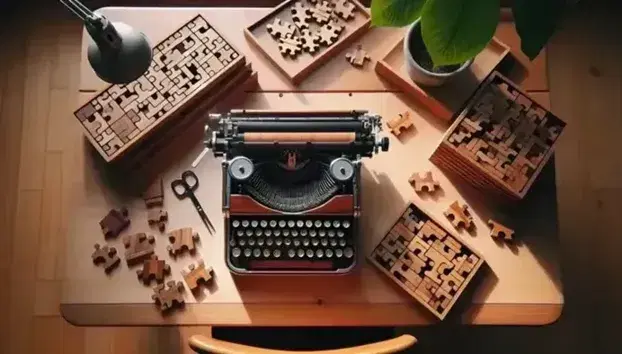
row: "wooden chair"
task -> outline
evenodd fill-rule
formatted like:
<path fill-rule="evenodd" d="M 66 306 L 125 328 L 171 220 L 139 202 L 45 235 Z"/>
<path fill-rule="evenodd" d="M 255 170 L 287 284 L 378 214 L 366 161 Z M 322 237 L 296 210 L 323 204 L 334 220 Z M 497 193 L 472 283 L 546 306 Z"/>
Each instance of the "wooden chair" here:
<path fill-rule="evenodd" d="M 396 338 L 390 339 L 369 344 L 340 349 L 313 351 L 295 351 L 267 349 L 229 342 L 201 335 L 192 335 L 189 340 L 190 347 L 198 353 L 237 354 L 376 354 L 395 353 L 410 347 L 417 341 L 416 338 L 410 335 L 402 335 Z"/>

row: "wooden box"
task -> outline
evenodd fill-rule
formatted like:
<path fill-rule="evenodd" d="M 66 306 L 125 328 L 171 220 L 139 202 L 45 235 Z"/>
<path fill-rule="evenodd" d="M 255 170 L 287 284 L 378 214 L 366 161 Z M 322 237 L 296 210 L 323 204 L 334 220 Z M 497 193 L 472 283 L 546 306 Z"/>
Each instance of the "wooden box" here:
<path fill-rule="evenodd" d="M 493 196 L 499 196 L 503 199 L 520 200 L 525 196 L 552 154 L 557 140 L 566 124 L 544 108 L 523 92 L 514 83 L 495 71 L 481 86 L 445 134 L 430 160 L 442 169 L 463 178 L 477 189 Z"/>
<path fill-rule="evenodd" d="M 297 85 L 316 69 L 347 47 L 358 37 L 370 28 L 371 18 L 366 8 L 356 0 L 286 0 L 267 15 L 244 30 L 245 35 L 250 43 L 256 47 L 274 64 L 276 68 L 294 84 Z M 268 32 L 268 25 L 272 25 L 277 18 L 288 23 L 294 25 L 291 9 L 295 6 L 303 6 L 309 8 L 315 8 L 323 3 L 333 8 L 329 23 L 344 27 L 335 41 L 331 46 L 321 45 L 317 51 L 312 54 L 303 50 L 294 58 L 282 54 L 279 48 L 279 41 Z M 351 4 L 353 8 L 352 17 L 346 20 L 336 14 L 337 3 Z M 307 24 L 309 30 L 313 33 L 320 31 L 321 26 L 311 18 Z M 302 34 L 301 29 L 295 26 L 294 36 L 298 37 Z"/>
<path fill-rule="evenodd" d="M 114 161 L 153 133 L 166 122 L 170 122 L 186 114 L 200 100 L 206 95 L 219 89 L 224 80 L 231 72 L 243 68 L 245 64 L 245 57 L 217 32 L 200 14 L 192 19 L 153 48 L 153 60 L 149 69 L 144 75 L 129 84 L 119 85 L 112 85 L 96 95 L 74 113 L 90 142 L 107 162 Z"/>
<path fill-rule="evenodd" d="M 484 263 L 483 257 L 460 241 L 460 239 L 441 227 L 439 223 L 434 220 L 412 202 L 367 259 L 410 295 L 442 321 L 446 316 L 477 272 Z"/>
<path fill-rule="evenodd" d="M 487 47 L 477 56 L 469 69 L 461 73 L 440 87 L 431 87 L 421 86 L 412 81 L 407 72 L 403 56 L 403 39 L 400 39 L 394 47 L 380 60 L 376 63 L 375 70 L 382 77 L 406 93 L 417 102 L 428 109 L 431 113 L 445 121 L 450 121 L 477 89 L 480 83 L 494 70 L 498 67 L 500 63 L 510 55 L 510 48 L 499 40 L 493 37 Z"/>

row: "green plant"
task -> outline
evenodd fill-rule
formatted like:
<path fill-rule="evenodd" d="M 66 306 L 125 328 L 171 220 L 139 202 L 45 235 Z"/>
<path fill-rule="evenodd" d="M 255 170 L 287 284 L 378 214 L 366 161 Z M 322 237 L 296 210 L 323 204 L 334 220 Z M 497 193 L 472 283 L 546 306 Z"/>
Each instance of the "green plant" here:
<path fill-rule="evenodd" d="M 372 0 L 371 6 L 372 24 L 376 26 L 400 27 L 410 24 L 420 18 L 423 41 L 435 66 L 459 64 L 477 55 L 493 37 L 499 20 L 500 8 L 500 0 Z M 559 20 L 565 9 L 567 0 L 513 0 L 512 11 L 517 31 L 521 39 L 521 50 L 531 59 L 536 57 L 553 33 Z"/>

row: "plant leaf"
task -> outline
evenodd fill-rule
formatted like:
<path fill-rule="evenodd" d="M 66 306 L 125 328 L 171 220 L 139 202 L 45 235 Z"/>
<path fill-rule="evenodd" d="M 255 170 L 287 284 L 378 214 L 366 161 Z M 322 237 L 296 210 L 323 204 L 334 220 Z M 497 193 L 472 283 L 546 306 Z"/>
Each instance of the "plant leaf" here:
<path fill-rule="evenodd" d="M 376 26 L 397 27 L 401 27 L 412 23 L 420 17 L 421 10 L 426 0 L 372 0 L 371 5 L 371 11 L 372 25 Z"/>
<path fill-rule="evenodd" d="M 488 43 L 493 37 L 499 20 L 500 10 L 499 0 L 428 0 L 422 9 L 421 18 L 423 40 L 435 66 L 459 64 L 476 56 Z"/>
<path fill-rule="evenodd" d="M 521 50 L 532 60 L 537 56 L 554 32 L 557 24 L 565 9 L 566 0 L 514 0 L 512 10 L 517 32 L 521 39 Z"/>

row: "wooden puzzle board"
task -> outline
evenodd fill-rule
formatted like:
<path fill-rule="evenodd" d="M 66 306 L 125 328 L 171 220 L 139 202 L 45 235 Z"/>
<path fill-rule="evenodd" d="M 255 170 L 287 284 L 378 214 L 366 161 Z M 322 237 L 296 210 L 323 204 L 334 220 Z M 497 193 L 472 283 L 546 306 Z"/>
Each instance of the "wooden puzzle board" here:
<path fill-rule="evenodd" d="M 82 125 L 86 135 L 106 161 L 112 161 L 138 142 L 148 133 L 161 125 L 163 121 L 170 119 L 186 105 L 216 85 L 227 73 L 244 64 L 244 57 L 229 43 L 204 19 L 204 18 L 199 15 L 189 21 L 153 48 L 153 60 L 149 69 L 143 76 L 128 84 L 110 86 L 76 111 L 75 116 Z"/>
<path fill-rule="evenodd" d="M 168 230 L 191 225 L 201 236 L 197 254 L 214 268 L 216 289 L 211 293 L 205 288 L 197 299 L 186 292 L 187 309 L 162 317 L 151 301 L 151 288 L 140 284 L 134 272 L 124 264 L 108 278 L 101 268 L 93 267 L 90 257 L 94 243 L 103 240 L 97 221 L 112 207 L 128 205 L 132 221 L 127 234 L 148 230 L 144 202 L 138 197 L 134 198 L 114 187 L 92 162 L 89 154 L 80 150 L 75 164 L 80 173 L 73 182 L 76 204 L 72 209 L 66 252 L 66 280 L 63 284 L 61 312 L 73 323 L 107 325 L 135 324 L 292 325 L 404 325 L 433 323 L 435 318 L 365 259 L 382 239 L 412 199 L 448 230 L 453 229 L 442 213 L 452 200 L 465 200 L 473 210 L 476 233 L 472 236 L 461 231 L 455 234 L 467 245 L 480 253 L 491 269 L 484 272 L 482 281 L 465 301 L 466 306 L 455 307 L 449 315 L 457 314 L 453 321 L 482 324 L 544 324 L 555 320 L 561 312 L 563 299 L 558 261 L 559 247 L 557 236 L 555 182 L 552 168 L 542 175 L 537 198 L 526 200 L 514 214 L 500 215 L 497 207 L 477 200 L 462 184 L 455 184 L 427 160 L 446 128 L 425 111 L 420 113 L 392 93 L 283 93 L 252 93 L 241 107 L 251 109 L 341 109 L 366 108 L 388 119 L 406 110 L 411 110 L 416 130 L 403 134 L 401 142 L 388 133 L 391 145 L 390 151 L 365 160 L 363 174 L 363 218 L 358 271 L 350 275 L 335 277 L 266 277 L 232 277 L 224 262 L 223 220 L 221 216 L 221 161 L 208 154 L 195 171 L 201 182 L 197 196 L 216 228 L 216 234 L 210 237 L 189 200 L 176 200 L 169 187 L 165 188 L 164 205 L 169 214 Z M 432 170 L 443 189 L 435 199 L 416 195 L 407 179 L 416 170 Z M 485 222 L 491 216 L 515 226 L 520 241 L 514 249 L 497 244 L 489 236 Z M 192 151 L 173 162 L 163 175 L 165 187 L 185 169 L 203 147 L 197 135 Z M 174 262 L 167 254 L 165 237 L 156 234 L 156 253 L 171 265 L 171 279 L 181 280 L 180 270 L 197 258 L 185 256 Z M 113 246 L 122 251 L 121 241 L 112 241 Z M 126 175 L 123 182 L 128 183 L 132 176 Z"/>

